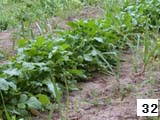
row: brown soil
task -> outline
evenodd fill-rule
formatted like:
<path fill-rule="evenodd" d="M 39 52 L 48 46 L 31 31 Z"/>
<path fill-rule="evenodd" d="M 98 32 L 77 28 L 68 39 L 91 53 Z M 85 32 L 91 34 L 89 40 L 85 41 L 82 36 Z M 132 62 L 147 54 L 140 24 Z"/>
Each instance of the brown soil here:
<path fill-rule="evenodd" d="M 5 59 L 0 60 L 1 65 L 2 63 L 6 63 L 7 62 L 6 59 L 10 56 L 14 55 L 15 54 L 14 47 L 14 42 L 13 42 L 11 37 L 11 33 L 7 32 L 0 32 L 0 53 L 4 54 L 5 58 Z"/>
<path fill-rule="evenodd" d="M 13 47 L 13 42 L 11 40 L 11 34 L 7 32 L 0 32 L 0 49 L 1 49 L 5 52 L 9 52 L 13 51 L 11 50 Z"/>

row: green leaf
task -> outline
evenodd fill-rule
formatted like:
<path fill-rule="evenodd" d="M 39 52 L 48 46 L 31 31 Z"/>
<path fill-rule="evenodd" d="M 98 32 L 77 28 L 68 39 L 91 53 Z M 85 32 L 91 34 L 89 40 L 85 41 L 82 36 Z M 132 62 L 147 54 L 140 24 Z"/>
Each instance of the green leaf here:
<path fill-rule="evenodd" d="M 86 78 L 86 75 L 85 75 L 83 70 L 74 69 L 70 69 L 68 70 L 71 74 L 76 75 L 80 77 Z"/>
<path fill-rule="evenodd" d="M 31 97 L 28 101 L 27 99 L 26 103 L 28 106 L 28 107 L 32 109 L 32 108 L 35 109 L 41 109 L 41 104 L 36 97 L 32 96 L 34 97 Z"/>
<path fill-rule="evenodd" d="M 21 39 L 19 40 L 18 41 L 18 47 L 25 47 L 27 45 L 28 41 L 29 40 Z"/>
<path fill-rule="evenodd" d="M 19 103 L 18 106 L 18 108 L 23 109 L 27 108 L 26 107 L 25 103 Z"/>
<path fill-rule="evenodd" d="M 82 70 L 72 69 L 67 70 L 72 74 L 74 74 L 78 75 L 83 73 Z"/>
<path fill-rule="evenodd" d="M 9 86 L 13 88 L 15 91 L 17 89 L 16 85 L 12 82 L 9 82 Z"/>
<path fill-rule="evenodd" d="M 19 102 L 22 103 L 26 102 L 28 98 L 29 97 L 25 94 L 21 94 L 20 97 Z"/>
<path fill-rule="evenodd" d="M 45 83 L 43 84 L 46 84 L 49 90 L 55 98 L 56 96 L 56 94 L 53 83 L 49 80 L 47 80 L 43 82 Z"/>
<path fill-rule="evenodd" d="M 34 47 L 32 47 L 28 49 L 24 52 L 28 55 L 31 56 L 35 56 L 37 53 L 37 49 Z"/>
<path fill-rule="evenodd" d="M 9 88 L 9 82 L 2 78 L 0 78 L 0 90 L 8 90 Z"/>
<path fill-rule="evenodd" d="M 92 56 L 88 54 L 85 54 L 83 55 L 84 59 L 85 60 L 89 62 L 91 62 L 93 60 Z"/>
<path fill-rule="evenodd" d="M 32 64 L 34 63 L 25 62 L 24 61 L 22 65 L 23 69 L 32 70 L 36 67 Z"/>
<path fill-rule="evenodd" d="M 96 37 L 94 37 L 94 41 L 95 40 L 98 42 L 103 43 L 104 42 L 102 38 Z"/>
<path fill-rule="evenodd" d="M 38 94 L 37 96 L 39 101 L 44 105 L 46 105 L 50 103 L 50 101 L 48 97 L 49 96 L 47 96 L 43 94 Z"/>
<path fill-rule="evenodd" d="M 54 49 L 49 53 L 48 57 L 49 59 L 52 58 L 53 55 L 58 51 L 58 47 L 57 46 L 52 48 Z"/>
<path fill-rule="evenodd" d="M 3 73 L 7 74 L 11 76 L 16 76 L 20 75 L 20 71 L 18 70 L 16 69 L 18 68 L 13 68 L 15 69 L 8 69 L 3 71 Z"/>
<path fill-rule="evenodd" d="M 36 41 L 35 45 L 38 47 L 42 47 L 45 42 L 45 41 L 44 37 L 40 36 L 39 36 Z"/>
<path fill-rule="evenodd" d="M 91 51 L 91 55 L 94 56 L 96 56 L 98 53 L 98 51 L 94 49 L 94 50 Z"/>
<path fill-rule="evenodd" d="M 21 114 L 18 110 L 12 109 L 11 113 L 12 111 L 12 113 L 17 115 L 21 115 Z"/>
<path fill-rule="evenodd" d="M 60 46 L 64 49 L 66 49 L 70 47 L 70 45 L 68 44 L 63 44 Z"/>

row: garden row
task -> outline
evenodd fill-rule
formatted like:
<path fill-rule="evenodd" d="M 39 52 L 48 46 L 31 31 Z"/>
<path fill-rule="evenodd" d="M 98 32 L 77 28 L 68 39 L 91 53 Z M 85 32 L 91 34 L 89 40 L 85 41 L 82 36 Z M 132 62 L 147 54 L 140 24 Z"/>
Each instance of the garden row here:
<path fill-rule="evenodd" d="M 77 20 L 67 23 L 71 28 L 70 30 L 62 31 L 57 32 L 57 36 L 48 35 L 46 36 L 39 36 L 34 39 L 29 40 L 27 39 L 22 39 L 18 41 L 18 47 L 16 56 L 6 64 L 0 66 L 0 92 L 1 96 L 0 103 L 4 103 L 0 105 L 0 118 L 6 118 L 7 120 L 11 120 L 14 118 L 11 116 L 19 116 L 24 117 L 34 110 L 50 110 L 51 102 L 56 101 L 60 110 L 60 102 L 64 91 L 77 90 L 76 83 L 79 81 L 87 80 L 93 72 L 102 71 L 110 74 L 114 74 L 114 70 L 121 59 L 119 56 L 120 51 L 127 50 L 127 47 L 131 44 L 135 44 L 137 43 L 136 39 L 137 35 L 142 39 L 141 43 L 145 43 L 144 36 L 151 31 L 156 31 L 158 34 L 159 28 L 160 8 L 160 4 L 159 0 L 141 0 L 134 2 L 126 2 L 121 6 L 112 9 L 112 11 L 107 11 L 105 18 L 96 20 L 97 19 L 83 20 Z M 152 38 L 156 40 L 156 38 Z"/>

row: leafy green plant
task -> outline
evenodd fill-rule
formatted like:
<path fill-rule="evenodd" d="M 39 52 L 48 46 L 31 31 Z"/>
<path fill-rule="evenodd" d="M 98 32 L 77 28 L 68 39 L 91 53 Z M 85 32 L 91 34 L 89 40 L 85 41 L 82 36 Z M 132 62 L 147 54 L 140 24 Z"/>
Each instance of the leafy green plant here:
<path fill-rule="evenodd" d="M 159 25 L 160 20 L 159 22 L 160 12 L 160 4 L 159 0 L 136 0 L 138 1 L 131 2 L 127 1 L 125 5 L 123 9 L 125 10 L 123 11 L 129 13 L 129 15 L 133 18 L 131 19 L 133 24 L 135 25 L 133 26 L 137 26 L 138 29 L 136 30 L 145 31 L 143 30 L 147 28 L 144 26 L 148 26 L 150 30 L 151 29 L 154 29 L 160 26 Z"/>

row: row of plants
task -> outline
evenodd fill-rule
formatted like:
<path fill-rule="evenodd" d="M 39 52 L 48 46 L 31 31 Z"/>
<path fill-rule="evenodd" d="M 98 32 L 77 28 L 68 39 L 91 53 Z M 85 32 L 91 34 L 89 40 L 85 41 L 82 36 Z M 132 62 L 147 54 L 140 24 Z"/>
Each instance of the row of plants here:
<path fill-rule="evenodd" d="M 51 110 L 51 103 L 57 102 L 59 110 L 61 109 L 60 102 L 65 90 L 69 91 L 79 89 L 75 86 L 78 81 L 88 80 L 93 72 L 101 71 L 110 74 L 114 74 L 114 68 L 117 64 L 120 59 L 119 56 L 119 52 L 124 49 L 126 50 L 130 43 L 137 43 L 134 38 L 137 34 L 140 35 L 140 39 L 144 39 L 143 35 L 146 34 L 146 31 L 158 31 L 158 24 L 159 12 L 156 10 L 159 9 L 159 0 L 152 0 L 151 5 L 147 6 L 149 1 L 145 0 L 138 0 L 134 2 L 130 2 L 129 1 L 124 2 L 124 6 L 119 6 L 109 9 L 112 11 L 107 11 L 105 18 L 100 19 L 80 20 L 73 21 L 68 23 L 71 28 L 70 30 L 62 31 L 58 31 L 56 36 L 51 35 L 43 36 L 39 36 L 34 39 L 23 39 L 19 40 L 18 45 L 17 53 L 15 57 L 6 64 L 0 66 L 0 97 L 1 95 L 0 103 L 2 103 L 0 106 L 0 117 L 8 120 L 12 120 L 20 117 L 24 117 L 36 110 L 40 111 L 47 110 Z M 154 6 L 153 10 L 149 13 L 150 15 L 147 14 L 146 10 L 151 9 L 150 6 Z M 153 19 L 152 15 L 157 17 Z M 156 19 L 156 22 L 153 21 Z"/>
<path fill-rule="evenodd" d="M 104 23 L 108 21 L 98 20 L 99 21 L 93 20 L 84 21 L 79 21 L 70 23 L 73 28 L 71 31 L 61 32 L 58 37 L 54 37 L 50 36 L 44 37 L 40 36 L 35 40 L 19 40 L 19 47 L 17 51 L 17 55 L 13 59 L 12 61 L 2 67 L 1 70 L 2 74 L 1 75 L 0 85 L 1 91 L 3 98 L 1 102 L 5 101 L 5 105 L 7 109 L 10 113 L 24 116 L 27 112 L 27 110 L 34 109 L 40 109 L 48 103 L 43 103 L 45 98 L 49 103 L 49 98 L 46 96 L 50 96 L 50 98 L 57 98 L 55 88 L 56 87 L 60 94 L 67 85 L 69 90 L 77 89 L 74 84 L 78 81 L 86 79 L 89 77 L 91 72 L 100 70 L 101 69 L 108 71 L 112 71 L 112 66 L 116 65 L 117 53 L 116 46 L 118 38 L 117 36 L 111 36 L 111 31 L 106 32 L 103 26 L 100 28 L 101 24 L 106 24 Z M 21 97 L 23 98 L 25 96 L 25 101 L 21 101 Z M 41 96 L 40 98 L 37 96 Z M 5 106 L 1 106 L 2 108 Z"/>

